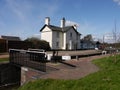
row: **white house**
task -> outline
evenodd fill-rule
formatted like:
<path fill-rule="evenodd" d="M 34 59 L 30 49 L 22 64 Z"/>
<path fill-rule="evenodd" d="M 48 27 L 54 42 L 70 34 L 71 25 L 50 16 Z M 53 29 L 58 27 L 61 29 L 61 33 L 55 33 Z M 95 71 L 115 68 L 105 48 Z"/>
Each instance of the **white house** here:
<path fill-rule="evenodd" d="M 93 41 L 85 40 L 81 40 L 81 49 L 91 49 L 100 48 L 100 42 L 98 41 Z"/>
<path fill-rule="evenodd" d="M 41 31 L 41 39 L 43 40 L 47 40 L 45 41 L 49 42 L 51 49 L 58 49 L 67 50 L 71 50 L 80 49 L 80 37 L 81 35 L 77 30 L 76 26 L 65 26 L 65 19 L 64 17 L 61 21 L 61 23 L 60 27 L 56 26 L 50 24 L 50 19 L 51 18 L 47 17 L 45 19 L 45 25 L 41 28 L 40 33 Z"/>

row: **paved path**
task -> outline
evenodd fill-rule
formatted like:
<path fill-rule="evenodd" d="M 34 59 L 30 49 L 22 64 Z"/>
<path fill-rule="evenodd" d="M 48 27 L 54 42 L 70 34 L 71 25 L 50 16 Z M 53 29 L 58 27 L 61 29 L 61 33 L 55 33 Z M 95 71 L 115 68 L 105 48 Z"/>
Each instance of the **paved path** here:
<path fill-rule="evenodd" d="M 80 50 L 76 51 L 58 51 L 58 56 L 67 55 L 73 56 L 76 55 L 84 55 L 91 54 L 92 52 L 92 54 L 96 53 L 100 53 L 102 51 L 98 50 Z M 10 57 L 9 56 L 9 54 L 7 53 L 0 53 L 0 58 Z M 49 54 L 53 54 L 53 51 L 48 51 L 45 53 Z"/>
<path fill-rule="evenodd" d="M 10 56 L 7 54 L 3 55 L 0 55 L 0 58 L 6 58 Z"/>
<path fill-rule="evenodd" d="M 48 63 L 47 66 L 53 67 L 57 69 L 59 70 L 57 70 L 49 71 L 45 74 L 39 77 L 41 78 L 48 79 L 46 78 L 59 79 L 79 79 L 86 76 L 90 74 L 98 71 L 100 69 L 95 65 L 91 63 L 93 62 L 91 62 L 93 59 L 105 57 L 105 55 L 101 55 L 99 56 L 94 56 L 82 58 L 79 59 L 81 60 L 74 60 L 66 61 L 66 63 L 68 63 L 76 66 L 77 67 L 72 67 L 59 63 L 56 64 Z"/>
<path fill-rule="evenodd" d="M 84 55 L 97 53 L 101 53 L 101 50 L 80 50 L 76 51 L 59 51 L 57 52 L 56 50 L 56 55 L 58 52 L 58 56 L 68 55 L 72 56 L 77 55 Z M 51 51 L 45 53 L 49 54 L 53 54 L 53 52 Z"/>
<path fill-rule="evenodd" d="M 105 57 L 108 55 L 96 55 L 98 56 L 93 56 L 89 57 L 79 58 L 79 60 L 74 60 L 76 59 L 67 61 L 64 62 L 77 66 L 75 67 L 71 67 L 67 65 L 60 63 L 55 63 L 57 64 L 53 63 L 47 63 L 47 72 L 41 75 L 41 73 L 38 74 L 40 75 L 36 75 L 40 77 L 38 78 L 44 78 L 44 79 L 48 78 L 59 79 L 79 79 L 86 76 L 90 74 L 98 71 L 99 69 L 96 65 L 92 64 L 91 60 L 92 61 L 93 59 Z M 0 55 L 0 58 L 9 57 L 9 55 Z M 51 66 L 51 70 L 50 68 Z"/>

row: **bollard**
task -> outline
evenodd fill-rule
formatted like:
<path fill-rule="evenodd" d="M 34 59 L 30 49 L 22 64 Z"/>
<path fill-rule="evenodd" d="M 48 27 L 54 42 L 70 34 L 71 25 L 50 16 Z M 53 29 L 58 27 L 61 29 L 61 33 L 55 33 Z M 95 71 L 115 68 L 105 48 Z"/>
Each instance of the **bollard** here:
<path fill-rule="evenodd" d="M 76 60 L 79 60 L 79 58 L 80 57 L 76 56 Z"/>

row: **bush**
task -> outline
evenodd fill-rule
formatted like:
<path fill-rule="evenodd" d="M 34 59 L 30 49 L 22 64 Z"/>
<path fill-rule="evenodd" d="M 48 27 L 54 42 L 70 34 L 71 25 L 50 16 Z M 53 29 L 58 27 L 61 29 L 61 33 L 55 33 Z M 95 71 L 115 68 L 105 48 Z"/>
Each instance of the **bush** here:
<path fill-rule="evenodd" d="M 33 37 L 31 38 L 27 38 L 25 41 L 31 42 L 33 46 L 32 48 L 37 49 L 51 50 L 50 49 L 50 47 L 48 42 L 43 40 L 38 39 L 38 38 Z"/>

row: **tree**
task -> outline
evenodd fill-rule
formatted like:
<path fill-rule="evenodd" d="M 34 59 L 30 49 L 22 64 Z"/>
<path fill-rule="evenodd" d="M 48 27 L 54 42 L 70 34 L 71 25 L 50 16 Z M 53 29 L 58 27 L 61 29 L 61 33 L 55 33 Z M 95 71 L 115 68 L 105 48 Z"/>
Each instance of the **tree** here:
<path fill-rule="evenodd" d="M 48 42 L 43 40 L 37 39 L 39 38 L 32 37 L 31 38 L 27 38 L 25 41 L 33 43 L 32 44 L 32 48 L 37 49 L 51 50 L 50 49 L 50 47 Z"/>
<path fill-rule="evenodd" d="M 89 41 L 93 41 L 93 38 L 91 34 L 87 34 L 89 35 L 84 36 L 83 40 Z"/>

